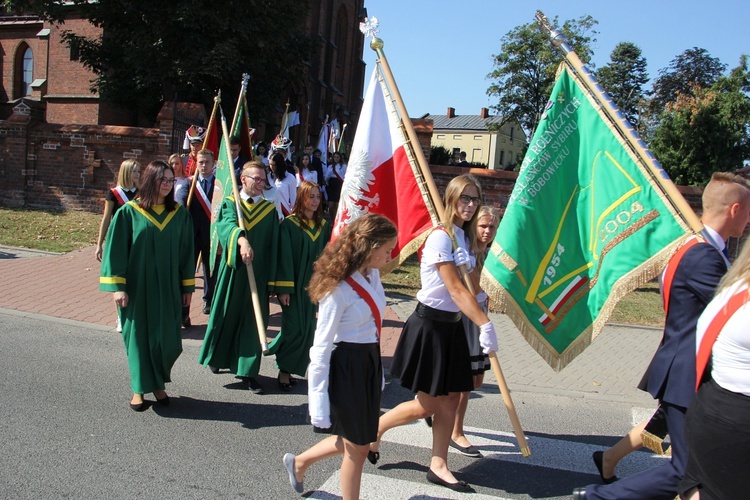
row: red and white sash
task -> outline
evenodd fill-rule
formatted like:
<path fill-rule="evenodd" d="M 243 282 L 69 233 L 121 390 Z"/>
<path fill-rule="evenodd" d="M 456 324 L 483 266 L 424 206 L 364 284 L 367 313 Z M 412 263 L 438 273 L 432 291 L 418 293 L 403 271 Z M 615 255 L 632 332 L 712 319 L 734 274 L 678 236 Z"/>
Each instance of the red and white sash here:
<path fill-rule="evenodd" d="M 373 297 L 363 286 L 358 283 L 350 276 L 345 279 L 346 283 L 350 285 L 355 292 L 365 301 L 371 310 L 375 324 L 376 325 L 378 341 L 380 340 L 382 325 L 382 320 L 380 311 Z"/>
<path fill-rule="evenodd" d="M 668 263 L 664 271 L 664 275 L 662 287 L 663 293 L 663 307 L 666 313 L 668 313 L 668 309 L 672 284 L 678 267 L 682 259 L 689 249 L 700 243 L 708 244 L 693 236 L 685 242 L 671 258 Z"/>
<path fill-rule="evenodd" d="M 125 191 L 120 185 L 110 189 L 113 195 L 118 201 L 121 206 L 124 205 L 130 201 L 130 199 Z"/>
<path fill-rule="evenodd" d="M 199 177 L 196 182 L 195 190 L 198 195 L 198 200 L 207 216 L 210 220 L 212 215 L 211 206 L 211 201 L 203 190 L 202 185 L 201 179 Z"/>
<path fill-rule="evenodd" d="M 334 164 L 333 171 L 334 175 L 343 183 L 344 179 L 345 178 L 341 176 L 338 169 L 339 169 L 340 164 L 336 164 L 335 166 Z"/>

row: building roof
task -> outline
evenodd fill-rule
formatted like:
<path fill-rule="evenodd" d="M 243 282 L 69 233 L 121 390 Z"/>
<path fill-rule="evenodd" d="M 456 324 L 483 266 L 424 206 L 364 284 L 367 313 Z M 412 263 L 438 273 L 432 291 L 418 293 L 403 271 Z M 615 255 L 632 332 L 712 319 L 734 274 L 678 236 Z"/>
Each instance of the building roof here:
<path fill-rule="evenodd" d="M 423 118 L 433 120 L 434 131 L 447 129 L 452 130 L 468 130 L 487 131 L 489 124 L 494 123 L 498 124 L 502 122 L 502 117 L 498 116 L 491 116 L 487 118 L 482 118 L 481 115 L 456 115 L 450 119 L 446 114 L 437 115 L 431 114 L 427 114 Z"/>

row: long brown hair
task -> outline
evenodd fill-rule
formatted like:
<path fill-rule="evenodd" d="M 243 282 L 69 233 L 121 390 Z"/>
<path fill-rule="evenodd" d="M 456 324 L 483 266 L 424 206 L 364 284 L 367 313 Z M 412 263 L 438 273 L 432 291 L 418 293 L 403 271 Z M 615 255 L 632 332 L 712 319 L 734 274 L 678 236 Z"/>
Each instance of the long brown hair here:
<path fill-rule="evenodd" d="M 368 213 L 353 221 L 334 242 L 326 246 L 322 255 L 314 264 L 314 271 L 307 289 L 309 296 L 314 303 L 318 303 L 327 294 L 334 290 L 340 282 L 350 276 L 367 262 L 373 250 L 387 243 L 397 236 L 397 230 L 394 224 L 386 217 L 379 214 Z"/>
<path fill-rule="evenodd" d="M 303 181 L 297 189 L 297 195 L 295 203 L 291 211 L 291 215 L 295 215 L 301 219 L 306 219 L 304 214 L 306 205 L 314 188 L 317 188 L 322 195 L 319 185 L 310 181 Z M 319 227 L 323 218 L 323 207 L 322 199 L 317 209 L 313 214 L 313 227 Z"/>
<path fill-rule="evenodd" d="M 155 160 L 148 164 L 141 175 L 140 187 L 138 191 L 138 198 L 140 207 L 147 210 L 152 208 L 156 203 L 158 199 L 161 179 L 163 179 L 165 170 L 169 170 L 174 174 L 172 167 L 162 160 Z M 174 184 L 164 200 L 165 207 L 168 212 L 174 211 L 176 204 L 174 197 Z"/>

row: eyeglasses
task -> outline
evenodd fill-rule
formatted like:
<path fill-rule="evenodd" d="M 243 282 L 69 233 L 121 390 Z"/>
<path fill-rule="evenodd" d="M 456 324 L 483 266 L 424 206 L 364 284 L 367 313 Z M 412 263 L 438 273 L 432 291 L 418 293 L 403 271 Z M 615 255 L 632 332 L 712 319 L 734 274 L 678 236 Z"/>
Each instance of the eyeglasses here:
<path fill-rule="evenodd" d="M 175 179 L 173 178 L 162 178 L 161 181 L 162 184 L 171 185 L 172 185 L 175 183 Z"/>
<path fill-rule="evenodd" d="M 468 205 L 472 201 L 475 206 L 481 204 L 482 200 L 480 197 L 473 197 L 466 195 L 461 195 L 460 194 L 459 199 L 462 203 Z"/>
<path fill-rule="evenodd" d="M 257 183 L 261 183 L 266 181 L 265 180 L 263 177 L 253 177 L 245 175 L 240 176 L 243 177 L 244 177 L 252 180 Z"/>

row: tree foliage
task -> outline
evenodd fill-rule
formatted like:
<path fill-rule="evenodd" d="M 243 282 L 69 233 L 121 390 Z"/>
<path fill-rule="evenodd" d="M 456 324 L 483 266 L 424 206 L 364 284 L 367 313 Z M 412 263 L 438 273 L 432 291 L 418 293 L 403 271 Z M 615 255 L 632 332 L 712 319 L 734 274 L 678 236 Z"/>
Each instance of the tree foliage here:
<path fill-rule="evenodd" d="M 649 146 L 676 184 L 701 185 L 708 181 L 712 173 L 718 171 L 731 171 L 741 168 L 744 161 L 750 160 L 750 133 L 748 127 L 750 120 L 750 99 L 747 93 L 750 89 L 750 73 L 748 69 L 748 56 L 742 56 L 739 66 L 727 76 L 719 76 L 713 85 L 707 88 L 695 84 L 685 92 L 678 91 L 674 100 L 668 103 Z"/>
<path fill-rule="evenodd" d="M 312 44 L 304 32 L 309 3 L 292 0 L 225 0 L 220 2 L 204 0 L 179 1 L 149 0 L 76 0 L 66 7 L 58 0 L 5 0 L 5 6 L 15 12 L 32 12 L 65 28 L 64 21 L 75 10 L 103 31 L 102 37 L 90 38 L 68 31 L 64 33 L 65 42 L 78 47 L 81 62 L 97 75 L 91 89 L 100 93 L 102 99 L 119 106 L 138 111 L 141 116 L 153 119 L 164 101 L 173 99 L 210 104 L 217 90 L 222 89 L 224 98 L 233 104 L 240 87 L 242 73 L 248 72 L 251 77 L 247 95 L 249 107 L 262 115 L 279 100 L 291 84 L 301 82 L 303 65 L 309 58 Z"/>
<path fill-rule="evenodd" d="M 669 67 L 659 70 L 659 76 L 655 81 L 653 87 L 653 96 L 651 103 L 657 114 L 664 111 L 668 103 L 675 101 L 678 95 L 692 95 L 693 90 L 697 88 L 707 88 L 714 84 L 727 68 L 718 58 L 712 57 L 705 49 L 694 47 L 685 51 L 670 62 Z"/>
<path fill-rule="evenodd" d="M 487 91 L 488 95 L 498 98 L 498 103 L 492 107 L 503 117 L 505 123 L 515 121 L 522 126 L 530 138 L 543 111 L 554 84 L 557 67 L 564 58 L 562 52 L 553 45 L 548 34 L 540 29 L 535 21 L 517 27 L 504 35 L 501 40 L 500 52 L 494 56 L 494 69 L 488 76 L 493 82 Z M 599 23 L 590 16 L 583 16 L 577 20 L 566 20 L 560 29 L 568 38 L 569 43 L 584 62 L 588 62 L 592 56 L 591 44 L 595 42 L 597 33 L 593 28 Z M 557 16 L 551 24 L 558 25 Z"/>
<path fill-rule="evenodd" d="M 644 96 L 643 86 L 648 82 L 649 78 L 646 68 L 647 64 L 646 60 L 642 55 L 641 48 L 630 42 L 621 42 L 614 49 L 611 54 L 609 63 L 596 72 L 596 76 L 599 83 L 608 93 L 612 97 L 613 101 L 632 125 L 637 126 L 639 113 L 638 109 L 639 103 Z"/>

